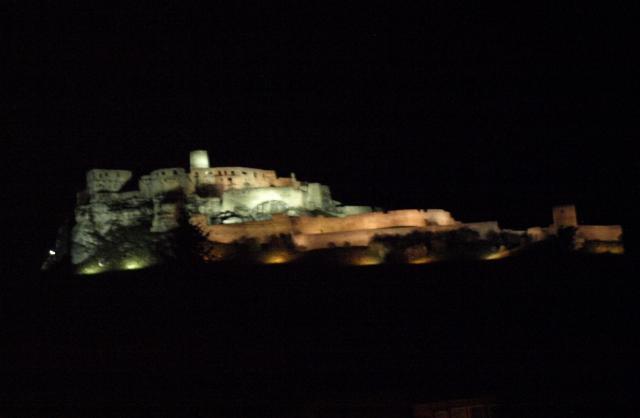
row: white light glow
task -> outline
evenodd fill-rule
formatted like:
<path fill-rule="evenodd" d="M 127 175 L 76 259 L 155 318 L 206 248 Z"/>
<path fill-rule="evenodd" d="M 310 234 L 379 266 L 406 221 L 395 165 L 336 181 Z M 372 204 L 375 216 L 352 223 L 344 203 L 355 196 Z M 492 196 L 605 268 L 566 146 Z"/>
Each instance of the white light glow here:
<path fill-rule="evenodd" d="M 49 255 L 54 255 L 57 253 L 53 250 L 49 250 Z"/>

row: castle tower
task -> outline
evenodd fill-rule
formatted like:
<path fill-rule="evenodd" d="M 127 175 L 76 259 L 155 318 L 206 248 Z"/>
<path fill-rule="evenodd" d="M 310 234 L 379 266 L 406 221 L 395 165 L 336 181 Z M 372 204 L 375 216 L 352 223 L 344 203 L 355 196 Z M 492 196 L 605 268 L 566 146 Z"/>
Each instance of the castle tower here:
<path fill-rule="evenodd" d="M 578 225 L 575 205 L 564 205 L 560 206 L 553 207 L 553 224 L 556 228 L 571 227 L 577 227 Z"/>
<path fill-rule="evenodd" d="M 196 169 L 205 169 L 210 167 L 209 162 L 208 152 L 205 150 L 195 150 L 190 152 L 190 166 L 191 170 Z"/>

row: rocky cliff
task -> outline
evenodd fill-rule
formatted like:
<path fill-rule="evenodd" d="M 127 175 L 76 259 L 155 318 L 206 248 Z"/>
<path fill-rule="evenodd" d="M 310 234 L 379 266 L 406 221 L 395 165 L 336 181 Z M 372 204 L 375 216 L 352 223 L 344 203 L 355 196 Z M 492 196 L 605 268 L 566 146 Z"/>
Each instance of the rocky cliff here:
<path fill-rule="evenodd" d="M 78 267 L 78 272 L 89 273 L 111 270 L 140 268 L 159 263 L 167 258 L 174 256 L 173 241 L 173 231 L 178 225 L 179 218 L 177 210 L 170 211 L 169 207 L 178 208 L 177 202 L 163 202 L 159 199 L 150 199 L 142 197 L 139 193 L 97 193 L 89 195 L 81 194 L 75 212 L 75 224 L 71 231 L 71 262 Z"/>

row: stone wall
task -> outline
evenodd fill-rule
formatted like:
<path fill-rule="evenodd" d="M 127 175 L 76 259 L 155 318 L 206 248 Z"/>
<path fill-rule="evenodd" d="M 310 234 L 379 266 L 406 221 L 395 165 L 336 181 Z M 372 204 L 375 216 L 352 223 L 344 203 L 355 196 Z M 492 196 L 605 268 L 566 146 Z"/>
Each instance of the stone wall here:
<path fill-rule="evenodd" d="M 214 178 L 214 183 L 223 191 L 230 189 L 237 189 L 247 187 L 268 187 L 276 177 L 275 171 L 271 170 L 265 170 L 243 167 L 212 167 L 209 172 Z"/>
<path fill-rule="evenodd" d="M 369 245 L 372 239 L 376 236 L 399 235 L 406 235 L 417 232 L 435 232 L 433 233 L 450 231 L 462 227 L 461 224 L 442 226 L 436 225 L 421 227 L 393 227 L 377 229 L 348 231 L 317 234 L 293 234 L 292 239 L 298 249 L 306 251 L 333 247 L 352 246 L 359 246 L 364 247 Z"/>
<path fill-rule="evenodd" d="M 392 227 L 422 227 L 427 225 L 424 216 L 424 212 L 419 210 L 398 210 L 385 213 L 381 212 L 374 212 L 334 218 L 322 217 L 301 217 L 295 222 L 296 233 L 315 234 L 362 230 L 387 228 Z"/>
<path fill-rule="evenodd" d="M 92 169 L 87 172 L 86 177 L 87 191 L 91 194 L 99 192 L 119 192 L 125 184 L 132 178 L 132 172 L 127 170 Z"/>
<path fill-rule="evenodd" d="M 223 194 L 222 201 L 222 210 L 240 213 L 247 211 L 259 210 L 258 206 L 267 202 L 276 201 L 283 202 L 287 207 L 294 208 L 301 208 L 305 206 L 305 195 L 304 190 L 290 187 L 262 187 L 255 188 L 228 190 Z"/>
<path fill-rule="evenodd" d="M 189 174 L 189 177 L 194 186 L 195 191 L 199 193 L 211 194 L 213 193 L 220 195 L 223 189 L 218 178 L 210 168 L 192 168 Z"/>
<path fill-rule="evenodd" d="M 577 227 L 576 235 L 576 239 L 600 241 L 620 241 L 622 238 L 622 227 L 619 225 L 581 225 Z"/>
<path fill-rule="evenodd" d="M 143 198 L 142 194 L 138 191 L 128 191 L 126 192 L 103 192 L 89 195 L 85 202 L 98 203 L 112 203 L 123 202 L 128 201 L 132 199 L 138 199 Z"/>
<path fill-rule="evenodd" d="M 426 212 L 418 210 L 400 210 L 386 213 L 377 212 L 336 218 L 301 216 L 303 217 L 292 217 L 282 214 L 273 215 L 272 219 L 263 221 L 256 221 L 234 224 L 209 225 L 206 216 L 202 215 L 192 216 L 191 221 L 207 239 L 214 242 L 229 243 L 245 238 L 254 238 L 259 242 L 267 242 L 273 235 L 291 235 L 297 246 L 304 247 L 306 250 L 324 248 L 334 245 L 366 246 L 375 235 L 403 235 L 418 231 L 440 232 L 460 227 L 464 225 L 457 223 L 449 225 L 428 225 L 424 217 Z"/>
<path fill-rule="evenodd" d="M 206 217 L 202 215 L 193 216 L 190 221 L 208 240 L 221 243 L 231 243 L 246 238 L 252 238 L 261 243 L 266 242 L 273 236 L 282 235 L 290 235 L 292 231 L 292 227 L 291 218 L 285 215 L 275 214 L 271 220 L 267 221 L 253 221 L 235 224 L 208 225 Z"/>
<path fill-rule="evenodd" d="M 212 167 L 210 168 L 192 168 L 189 175 L 196 188 L 214 188 L 219 195 L 228 190 L 247 188 L 258 188 L 274 186 L 277 187 L 298 187 L 302 184 L 294 178 L 293 172 L 291 177 L 277 177 L 275 171 L 243 167 Z"/>
<path fill-rule="evenodd" d="M 424 216 L 428 223 L 430 224 L 442 226 L 454 225 L 456 222 L 452 216 L 450 212 L 440 209 L 427 209 Z"/>
<path fill-rule="evenodd" d="M 336 212 L 344 216 L 368 213 L 372 212 L 372 206 L 347 205 L 343 205 L 345 206 L 340 206 L 336 208 Z"/>
<path fill-rule="evenodd" d="M 367 220 L 363 215 L 355 215 L 352 223 L 342 224 L 355 228 L 367 227 L 371 229 L 346 230 L 327 233 L 300 233 L 300 230 L 312 231 L 324 225 L 335 227 L 330 221 L 345 218 L 290 217 L 284 214 L 276 214 L 268 221 L 254 221 L 242 223 L 209 225 L 207 214 L 198 213 L 190 218 L 190 222 L 210 241 L 228 244 L 246 239 L 254 239 L 259 243 L 269 242 L 274 236 L 289 235 L 301 250 L 309 250 L 325 248 L 333 246 L 367 246 L 375 235 L 403 235 L 418 231 L 440 231 L 461 226 L 410 226 L 421 219 L 423 211 L 396 211 L 389 213 L 363 214 L 376 216 Z M 150 232 L 154 234 L 171 231 L 178 226 L 180 207 L 180 202 L 167 202 L 159 198 L 152 199 L 152 205 L 148 199 L 140 198 L 131 198 L 124 206 L 120 200 L 110 204 L 97 202 L 78 207 L 76 214 L 76 225 L 73 232 L 72 261 L 75 265 L 81 263 L 96 255 L 102 242 L 114 231 L 121 231 L 126 228 L 151 224 Z M 209 206 L 216 206 L 220 203 L 218 198 L 206 199 L 201 198 L 187 204 Z M 387 219 L 372 223 L 372 219 Z M 390 227 L 375 228 L 383 225 L 394 225 Z M 201 212 L 216 209 L 210 208 Z M 399 226 L 395 223 L 409 226 Z"/>
<path fill-rule="evenodd" d="M 389 228 L 364 230 L 347 231 L 318 234 L 295 234 L 292 236 L 294 244 L 301 249 L 308 250 L 320 249 L 332 247 L 355 246 L 367 247 L 374 236 L 393 235 L 406 235 L 420 230 L 423 228 L 409 227 L 393 227 Z"/>
<path fill-rule="evenodd" d="M 194 190 L 194 186 L 183 168 L 174 167 L 155 170 L 149 174 L 141 177 L 139 183 L 140 190 L 145 197 L 153 197 L 161 194 L 182 192 L 186 194 L 191 194 Z"/>
<path fill-rule="evenodd" d="M 292 174 L 292 177 L 278 177 L 274 179 L 271 183 L 272 186 L 277 187 L 293 187 L 298 188 L 301 184 L 300 182 L 296 180 L 294 176 Z"/>

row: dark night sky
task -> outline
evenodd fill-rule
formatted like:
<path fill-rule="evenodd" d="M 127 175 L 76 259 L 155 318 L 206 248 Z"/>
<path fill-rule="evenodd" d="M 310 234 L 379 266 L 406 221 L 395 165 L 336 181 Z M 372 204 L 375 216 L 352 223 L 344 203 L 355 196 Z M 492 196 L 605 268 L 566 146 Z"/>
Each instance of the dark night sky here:
<path fill-rule="evenodd" d="M 362 396 L 383 400 L 384 389 L 422 399 L 504 391 L 549 400 L 573 396 L 589 406 L 599 397 L 635 402 L 638 302 L 634 200 L 640 200 L 637 150 L 633 150 L 640 115 L 635 14 L 619 5 L 590 9 L 575 1 L 549 7 L 540 2 L 497 7 L 450 0 L 417 2 L 411 11 L 390 0 L 383 6 L 344 2 L 316 7 L 306 0 L 284 7 L 268 0 L 249 8 L 227 0 L 225 8 L 154 2 L 130 1 L 126 7 L 72 1 L 32 3 L 14 0 L 0 6 L 10 19 L 0 27 L 0 39 L 9 41 L 9 50 L 0 59 L 10 74 L 2 78 L 0 97 L 5 219 L 0 285 L 0 320 L 3 380 L 0 407 L 75 404 L 106 408 L 124 405 L 157 405 L 161 399 L 184 411 L 198 396 L 228 401 L 266 399 L 276 393 L 288 400 L 308 390 L 312 398 Z M 212 164 L 268 168 L 332 186 L 333 198 L 348 204 L 369 204 L 388 208 L 444 208 L 461 221 L 498 220 L 506 229 L 550 224 L 552 205 L 574 201 L 583 223 L 622 223 L 628 257 L 556 257 L 543 251 L 494 263 L 438 263 L 425 269 L 388 265 L 367 270 L 302 264 L 279 270 L 254 265 L 185 272 L 182 266 L 75 281 L 37 273 L 61 223 L 73 214 L 76 192 L 84 187 L 85 172 L 92 167 L 133 169 L 136 177 L 157 168 L 188 165 L 188 151 L 208 148 Z M 607 400 L 606 417 L 619 404 Z M 573 409 L 567 415 L 594 416 Z"/>
<path fill-rule="evenodd" d="M 637 196 L 637 159 L 630 148 L 637 135 L 637 72 L 630 11 L 585 9 L 579 4 L 546 8 L 538 4 L 494 9 L 445 3 L 418 10 L 348 6 L 313 8 L 309 4 L 278 8 L 268 2 L 247 10 L 142 5 L 105 9 L 79 4 L 50 3 L 26 8 L 17 2 L 10 6 L 10 24 L 6 29 L 11 48 L 10 95 L 3 95 L 2 106 L 9 114 L 5 137 L 10 143 L 6 155 L 23 196 L 14 208 L 28 219 L 25 241 L 39 256 L 54 234 L 55 227 L 72 207 L 75 193 L 83 184 L 85 171 L 93 167 L 134 169 L 137 176 L 156 167 L 187 166 L 189 149 L 208 148 L 213 165 L 239 165 L 272 168 L 285 175 L 294 170 L 299 178 L 331 185 L 335 199 L 345 203 L 378 205 L 386 208 L 439 207 L 450 210 L 456 218 L 467 221 L 497 219 L 507 228 L 549 224 L 551 204 L 576 201 L 580 216 L 588 223 L 629 223 L 632 198 Z"/>

